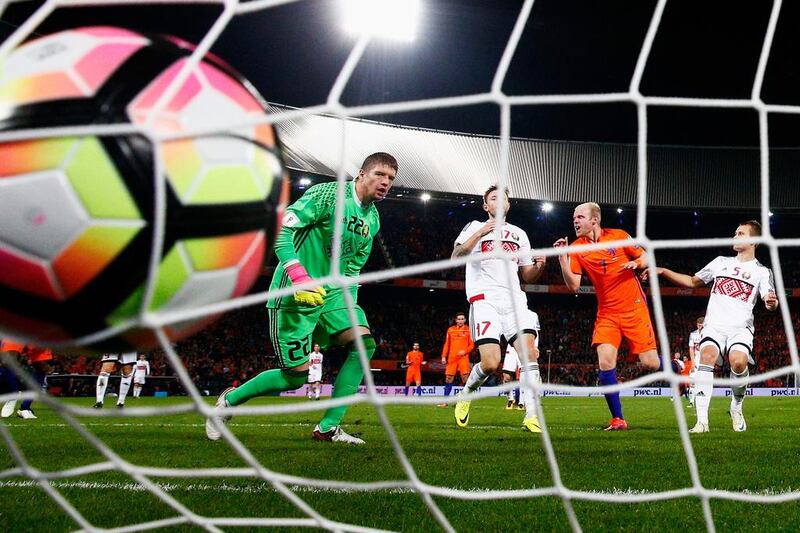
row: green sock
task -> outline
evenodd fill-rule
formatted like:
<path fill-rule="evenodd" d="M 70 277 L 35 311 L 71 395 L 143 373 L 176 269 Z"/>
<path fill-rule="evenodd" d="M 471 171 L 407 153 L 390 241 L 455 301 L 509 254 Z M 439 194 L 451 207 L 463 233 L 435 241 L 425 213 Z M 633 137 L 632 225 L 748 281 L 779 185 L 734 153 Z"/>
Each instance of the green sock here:
<path fill-rule="evenodd" d="M 338 398 L 355 394 L 363 378 L 363 371 L 357 349 L 354 342 L 348 345 L 348 355 L 337 376 L 332 396 L 332 398 Z M 341 406 L 328 409 L 325 413 L 319 425 L 322 432 L 327 432 L 333 427 L 338 426 L 341 422 L 347 410 L 347 406 Z M 362 338 L 368 359 L 371 359 L 376 347 L 375 341 L 371 335 L 363 335 Z"/>
<path fill-rule="evenodd" d="M 276 369 L 271 369 L 261 373 L 230 392 L 226 396 L 226 400 L 230 406 L 234 406 L 242 404 L 255 397 L 264 396 L 271 393 L 297 389 L 307 382 L 308 371 L 299 371 Z"/>

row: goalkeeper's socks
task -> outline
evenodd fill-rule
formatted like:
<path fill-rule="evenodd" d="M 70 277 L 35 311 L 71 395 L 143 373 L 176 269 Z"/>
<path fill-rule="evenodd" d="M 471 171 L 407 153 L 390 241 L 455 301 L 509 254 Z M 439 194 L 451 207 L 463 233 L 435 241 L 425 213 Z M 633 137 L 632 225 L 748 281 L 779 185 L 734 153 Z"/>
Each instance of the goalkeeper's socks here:
<path fill-rule="evenodd" d="M 422 395 L 422 391 L 421 386 L 417 386 L 416 389 L 416 393 L 419 397 L 420 396 Z"/>
<path fill-rule="evenodd" d="M 355 394 L 364 376 L 359 354 L 354 341 L 347 345 L 348 355 L 338 374 L 331 398 L 339 398 Z M 347 405 L 330 408 L 325 412 L 319 424 L 321 433 L 325 433 L 334 427 L 339 426 L 347 410 Z M 368 360 L 372 358 L 376 346 L 375 341 L 371 335 L 363 335 L 362 339 Z"/>
<path fill-rule="evenodd" d="M 732 399 L 731 406 L 737 408 L 741 406 L 746 394 L 747 384 L 743 384 L 741 385 L 736 385 L 731 387 Z M 737 379 L 749 377 L 749 368 L 746 368 L 741 374 L 734 372 L 731 368 L 731 378 Z"/>
<path fill-rule="evenodd" d="M 518 404 L 520 403 L 520 388 L 518 387 L 513 390 L 514 398 L 515 403 Z"/>
<path fill-rule="evenodd" d="M 708 425 L 708 414 L 711 397 L 713 393 L 713 366 L 700 364 L 698 367 L 696 382 L 695 405 L 697 414 L 697 422 Z"/>
<path fill-rule="evenodd" d="M 299 388 L 307 382 L 308 376 L 308 371 L 298 371 L 278 369 L 272 369 L 263 372 L 238 387 L 227 393 L 225 397 L 226 401 L 229 406 L 235 406 L 244 403 L 253 398 L 295 389 Z"/>
<path fill-rule="evenodd" d="M 98 377 L 96 384 L 96 402 L 101 403 L 103 402 L 107 386 L 108 385 L 109 373 L 105 372 L 101 372 Z"/>
<path fill-rule="evenodd" d="M 464 388 L 469 392 L 473 392 L 476 390 L 484 383 L 488 376 L 483 370 L 480 363 L 474 365 L 465 384 Z"/>
<path fill-rule="evenodd" d="M 453 387 L 452 383 L 446 383 L 444 392 L 444 396 L 448 396 L 451 394 L 452 388 Z"/>
<path fill-rule="evenodd" d="M 407 386 L 405 387 L 404 388 L 404 395 L 407 396 L 408 396 L 409 392 L 409 387 Z"/>
<path fill-rule="evenodd" d="M 624 419 L 619 392 L 618 392 L 604 394 L 610 413 L 611 411 L 612 418 L 617 418 Z M 601 370 L 599 373 L 599 380 L 601 385 L 613 385 L 618 383 L 617 377 L 615 368 L 608 370 Z"/>

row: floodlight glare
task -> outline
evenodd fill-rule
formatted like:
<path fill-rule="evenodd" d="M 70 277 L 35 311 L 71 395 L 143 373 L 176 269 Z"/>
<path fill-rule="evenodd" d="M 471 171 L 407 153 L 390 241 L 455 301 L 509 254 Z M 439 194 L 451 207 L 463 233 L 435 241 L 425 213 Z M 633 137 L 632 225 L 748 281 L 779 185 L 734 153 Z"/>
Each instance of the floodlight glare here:
<path fill-rule="evenodd" d="M 351 35 L 358 35 L 366 32 L 377 38 L 408 42 L 415 40 L 421 7 L 421 0 L 341 0 L 344 30 Z"/>
<path fill-rule="evenodd" d="M 552 211 L 554 206 L 553 205 L 553 204 L 549 202 L 546 202 L 542 204 L 541 208 L 543 212 L 547 213 Z"/>
<path fill-rule="evenodd" d="M 431 195 L 430 194 L 426 192 L 427 193 L 423 193 L 420 195 L 420 199 L 424 202 L 426 202 L 430 200 L 431 199 Z"/>
<path fill-rule="evenodd" d="M 621 214 L 623 211 L 624 210 L 620 207 L 618 207 L 616 211 L 617 211 L 618 214 Z"/>
<path fill-rule="evenodd" d="M 308 178 L 304 177 L 299 180 L 299 185 L 302 186 L 307 186 L 311 184 L 311 180 Z"/>

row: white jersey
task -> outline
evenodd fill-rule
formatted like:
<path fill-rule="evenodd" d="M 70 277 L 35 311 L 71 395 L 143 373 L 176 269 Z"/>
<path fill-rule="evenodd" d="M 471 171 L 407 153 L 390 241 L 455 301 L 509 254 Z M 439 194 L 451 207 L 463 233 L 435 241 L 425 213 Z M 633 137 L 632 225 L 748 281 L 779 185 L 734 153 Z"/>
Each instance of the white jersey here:
<path fill-rule="evenodd" d="M 526 232 L 516 226 L 505 222 L 501 229 L 501 245 L 504 250 L 512 253 L 520 251 L 521 255 L 516 261 L 516 265 L 512 264 L 509 270 L 507 260 L 495 258 L 467 263 L 466 268 L 466 291 L 467 299 L 471 302 L 482 295 L 487 299 L 506 298 L 512 295 L 525 301 L 525 295 L 520 286 L 518 278 L 518 271 L 519 267 L 533 264 L 530 243 Z M 470 254 L 487 253 L 493 251 L 494 247 L 495 232 L 491 232 L 481 238 L 471 250 Z M 466 225 L 455 241 L 456 246 L 463 244 L 487 222 L 473 221 Z M 511 278 L 510 285 L 504 269 L 508 269 Z"/>
<path fill-rule="evenodd" d="M 323 360 L 324 355 L 320 352 L 311 352 L 309 355 L 309 375 L 320 376 L 321 379 Z"/>
<path fill-rule="evenodd" d="M 700 351 L 700 345 L 702 337 L 701 329 L 696 329 L 690 333 L 689 337 L 688 346 L 694 349 L 694 358 L 698 358 Z"/>
<path fill-rule="evenodd" d="M 774 282 L 771 270 L 763 266 L 755 259 L 743 263 L 735 257 L 719 256 L 695 274 L 707 284 L 714 280 L 705 317 L 704 326 L 723 327 L 753 328 L 753 309 L 758 297 L 764 298 L 771 292 L 775 292 Z"/>
<path fill-rule="evenodd" d="M 134 367 L 134 378 L 142 378 L 148 376 L 150 373 L 150 366 L 148 360 L 137 360 Z"/>

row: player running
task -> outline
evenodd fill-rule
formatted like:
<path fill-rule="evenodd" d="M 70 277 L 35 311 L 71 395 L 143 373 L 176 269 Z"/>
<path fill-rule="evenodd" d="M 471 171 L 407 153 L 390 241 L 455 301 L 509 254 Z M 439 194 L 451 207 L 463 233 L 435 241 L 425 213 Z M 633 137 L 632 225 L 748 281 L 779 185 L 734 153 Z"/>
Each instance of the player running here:
<path fill-rule="evenodd" d="M 279 261 L 270 286 L 271 291 L 330 275 L 331 271 L 331 246 L 336 224 L 341 224 L 342 236 L 339 271 L 346 276 L 357 276 L 366 263 L 372 248 L 372 242 L 380 227 L 379 213 L 374 203 L 385 198 L 392 186 L 398 167 L 396 159 L 387 153 L 379 152 L 366 157 L 354 181 L 345 185 L 344 203 L 341 222 L 335 219 L 337 183 L 333 182 L 314 185 L 285 211 L 281 230 L 274 246 Z M 359 336 L 366 350 L 367 357 L 371 358 L 376 347 L 364 311 L 356 303 L 354 307 L 357 323 L 352 325 L 342 290 L 348 290 L 357 302 L 357 284 L 344 289 L 328 285 L 308 288 L 267 302 L 270 326 L 270 337 L 280 368 L 265 371 L 238 387 L 225 390 L 216 401 L 217 408 L 240 405 L 253 398 L 299 388 L 308 380 L 309 354 L 314 342 L 326 347 L 332 344 L 344 345 L 348 353 L 336 379 L 332 397 L 339 398 L 355 394 L 363 378 L 363 372 L 355 340 Z M 339 427 L 348 406 L 329 408 L 311 435 L 313 439 L 363 445 L 363 440 L 348 434 Z M 209 440 L 218 440 L 221 435 L 218 424 L 228 422 L 230 415 L 207 419 L 206 433 Z"/>
<path fill-rule="evenodd" d="M 638 355 L 642 365 L 653 370 L 661 370 L 661 361 L 657 353 L 655 338 L 645 296 L 635 272 L 648 266 L 641 247 L 612 245 L 605 249 L 579 253 L 570 253 L 558 256 L 564 282 L 571 291 L 577 292 L 581 284 L 581 276 L 585 273 L 594 285 L 598 303 L 598 307 L 591 345 L 597 349 L 599 368 L 599 380 L 602 385 L 618 384 L 616 372 L 618 350 L 623 338 L 627 339 L 631 352 Z M 553 246 L 557 248 L 630 239 L 628 233 L 620 229 L 602 229 L 600 205 L 591 202 L 578 205 L 573 212 L 573 221 L 576 239 L 570 246 L 566 237 L 557 240 Z M 619 392 L 604 394 L 612 417 L 605 431 L 627 430 L 628 426 L 623 414 Z"/>
<path fill-rule="evenodd" d="M 313 344 L 313 351 L 309 354 L 308 387 L 308 392 L 307 396 L 309 400 L 316 400 L 320 400 L 322 375 L 324 355 L 321 353 L 319 344 Z"/>
<path fill-rule="evenodd" d="M 754 332 L 753 310 L 758 296 L 762 299 L 768 311 L 777 310 L 778 304 L 772 272 L 755 259 L 756 244 L 734 244 L 735 257 L 718 256 L 693 276 L 677 273 L 665 268 L 656 269 L 659 275 L 679 286 L 688 287 L 701 287 L 713 281 L 706 314 L 702 327 L 702 339 L 700 345 L 700 358 L 697 370 L 695 403 L 698 423 L 688 432 L 693 433 L 704 433 L 709 431 L 708 411 L 713 391 L 713 377 L 714 365 L 720 356 L 728 356 L 732 378 L 745 378 L 749 376 L 748 363 L 755 364 L 752 353 Z M 731 386 L 731 402 L 729 410 L 734 431 L 743 432 L 747 427 L 742 408 L 747 384 Z M 756 221 L 750 220 L 740 224 L 736 229 L 734 239 L 761 236 L 761 225 Z"/>
<path fill-rule="evenodd" d="M 447 398 L 451 393 L 456 373 L 460 375 L 461 385 L 465 384 L 471 370 L 469 357 L 474 347 L 469 328 L 466 324 L 466 315 L 460 312 L 455 315 L 455 325 L 449 327 L 446 334 L 446 339 L 442 350 L 441 361 L 445 366 L 445 389 L 444 394 Z M 437 407 L 447 407 L 448 403 L 440 403 Z"/>
<path fill-rule="evenodd" d="M 412 350 L 407 353 L 405 360 L 405 364 L 407 368 L 406 374 L 405 389 L 404 393 L 407 396 L 412 383 L 416 383 L 416 394 L 421 396 L 421 386 L 422 382 L 421 373 L 421 367 L 427 363 L 424 359 L 424 354 L 420 351 L 420 347 L 419 343 L 413 343 Z"/>
<path fill-rule="evenodd" d="M 534 283 L 544 271 L 545 258 L 532 258 L 529 239 L 524 231 L 506 221 L 496 219 L 499 191 L 494 184 L 484 194 L 483 209 L 488 213 L 489 221 L 471 221 L 456 239 L 452 257 L 483 254 L 494 250 L 495 228 L 500 223 L 500 244 L 505 251 L 522 253 L 515 261 L 496 258 L 486 258 L 466 264 L 466 292 L 470 307 L 470 327 L 480 354 L 480 363 L 474 365 L 459 397 L 478 389 L 500 365 L 500 337 L 504 336 L 517 351 L 528 355 L 528 361 L 521 369 L 522 394 L 527 411 L 522 426 L 529 431 L 540 434 L 541 430 L 535 411 L 532 384 L 540 381 L 538 361 L 539 353 L 535 343 L 538 321 L 535 314 L 528 309 L 526 296 L 520 286 L 518 274 L 526 283 Z M 458 426 L 467 427 L 471 401 L 459 399 L 455 408 L 455 419 Z M 507 191 L 499 201 L 503 201 L 506 214 L 510 207 Z"/>

